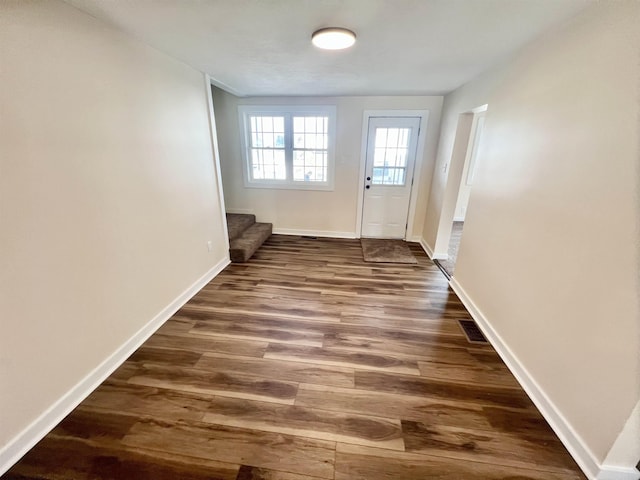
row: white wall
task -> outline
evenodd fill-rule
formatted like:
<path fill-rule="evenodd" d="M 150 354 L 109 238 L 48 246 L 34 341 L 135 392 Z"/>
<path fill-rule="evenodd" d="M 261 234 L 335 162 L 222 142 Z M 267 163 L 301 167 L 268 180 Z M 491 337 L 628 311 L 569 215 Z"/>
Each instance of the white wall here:
<path fill-rule="evenodd" d="M 363 116 L 364 110 L 429 110 L 428 128 L 420 175 L 414 184 L 419 190 L 413 232 L 408 232 L 409 237 L 416 235 L 420 238 L 429 191 L 439 128 L 442 96 L 403 97 L 237 97 L 214 87 L 214 98 L 225 200 L 227 210 L 242 213 L 255 213 L 259 221 L 273 222 L 274 230 L 338 236 L 359 236 L 356 230 L 358 197 L 361 193 L 359 187 Z M 335 187 L 333 191 L 321 191 L 245 188 L 243 180 L 242 162 L 238 122 L 238 105 L 337 105 L 337 125 Z"/>
<path fill-rule="evenodd" d="M 453 216 L 454 221 L 464 222 L 466 216 L 466 212 L 470 198 L 472 186 L 466 183 L 466 178 L 468 171 L 468 163 L 466 163 L 462 173 L 462 180 L 455 207 L 454 218 Z"/>
<path fill-rule="evenodd" d="M 600 467 L 640 397 L 640 335 L 638 293 L 638 248 L 640 211 L 638 197 L 640 138 L 639 118 L 640 38 L 640 1 L 624 0 L 594 4 L 570 22 L 547 34 L 517 54 L 510 62 L 480 77 L 445 97 L 440 145 L 423 236 L 431 248 L 435 248 L 438 220 L 448 182 L 440 167 L 451 158 L 458 115 L 480 105 L 489 104 L 476 176 L 454 277 L 459 289 L 524 371 L 530 383 L 545 397 L 576 451 Z M 629 468 L 640 459 L 636 441 L 635 454 L 628 454 L 617 466 Z"/>
<path fill-rule="evenodd" d="M 0 451 L 6 450 L 25 429 L 204 275 L 228 257 L 215 173 L 204 75 L 124 35 L 68 5 L 55 0 L 5 0 L 0 3 L 0 307 Z M 213 250 L 208 253 L 206 241 L 213 240 Z"/>

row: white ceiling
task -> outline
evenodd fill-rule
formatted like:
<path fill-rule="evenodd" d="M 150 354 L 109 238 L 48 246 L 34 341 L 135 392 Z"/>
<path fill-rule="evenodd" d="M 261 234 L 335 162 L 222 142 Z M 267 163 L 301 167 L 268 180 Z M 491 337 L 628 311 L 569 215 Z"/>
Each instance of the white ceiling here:
<path fill-rule="evenodd" d="M 70 4 L 117 27 L 156 48 L 210 75 L 216 84 L 237 95 L 435 95 L 450 92 L 491 66 L 513 54 L 516 50 L 554 25 L 574 15 L 594 0 L 65 0 Z M 322 51 L 311 45 L 310 36 L 317 29 L 330 26 L 346 27 L 357 33 L 357 45 L 346 51 Z"/>

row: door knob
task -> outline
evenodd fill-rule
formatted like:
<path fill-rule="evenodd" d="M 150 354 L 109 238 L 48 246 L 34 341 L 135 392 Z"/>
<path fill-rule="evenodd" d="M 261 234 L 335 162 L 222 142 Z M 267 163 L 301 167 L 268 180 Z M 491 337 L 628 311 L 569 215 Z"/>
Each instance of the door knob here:
<path fill-rule="evenodd" d="M 368 176 L 366 179 L 368 181 L 372 180 L 370 179 L 372 178 Z"/>
<path fill-rule="evenodd" d="M 365 189 L 366 187 L 366 189 L 370 189 L 370 185 L 366 185 Z"/>

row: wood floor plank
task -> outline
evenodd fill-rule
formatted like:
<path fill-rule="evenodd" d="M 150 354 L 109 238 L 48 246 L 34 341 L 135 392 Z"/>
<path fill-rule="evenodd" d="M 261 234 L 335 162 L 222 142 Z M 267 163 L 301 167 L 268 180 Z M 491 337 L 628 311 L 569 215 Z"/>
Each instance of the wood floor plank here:
<path fill-rule="evenodd" d="M 435 317 L 442 318 L 466 318 L 468 314 L 463 306 L 461 304 L 458 306 L 447 308 L 439 308 L 431 306 L 425 307 L 407 307 L 385 306 L 384 311 L 385 315 L 398 316 L 404 316 L 408 318 L 431 318 Z"/>
<path fill-rule="evenodd" d="M 334 477 L 335 443 L 327 441 L 244 429 L 192 422 L 188 424 L 180 423 L 168 423 L 156 421 L 144 421 L 135 424 L 123 441 L 125 445 L 219 461 L 228 463 L 248 465 L 329 479 Z"/>
<path fill-rule="evenodd" d="M 40 480 L 44 479 L 61 480 L 122 480 L 126 479 L 145 480 L 235 480 L 241 467 L 237 465 L 188 456 L 172 454 L 149 450 L 139 447 L 134 448 L 93 445 L 79 438 L 50 435 L 38 444 L 27 456 L 6 474 L 2 476 L 3 480 Z"/>
<path fill-rule="evenodd" d="M 234 427 L 333 441 L 378 447 L 404 451 L 403 435 L 400 420 L 367 415 L 336 412 L 301 406 L 280 405 L 271 403 L 225 398 L 211 398 L 208 412 L 203 417 L 202 422 Z"/>
<path fill-rule="evenodd" d="M 361 389 L 367 389 L 407 395 L 424 396 L 436 398 L 459 400 L 465 402 L 476 402 L 483 405 L 503 407 L 528 408 L 533 404 L 523 391 L 507 387 L 483 386 L 456 383 L 406 375 L 390 374 L 386 372 L 355 371 L 355 387 Z"/>
<path fill-rule="evenodd" d="M 217 286 L 217 290 L 208 291 L 202 295 L 203 300 L 215 299 L 217 291 L 219 297 L 222 288 L 227 299 L 233 299 L 240 295 L 244 296 L 254 294 L 256 290 L 263 292 L 269 298 L 279 301 L 298 301 L 308 305 L 317 305 L 317 302 L 323 302 L 323 308 L 324 311 L 325 307 L 333 308 L 340 298 L 331 299 L 319 292 L 303 291 L 292 289 L 271 288 L 262 284 L 260 279 L 256 280 L 258 285 L 252 286 L 243 284 L 239 279 L 230 280 L 225 283 Z M 202 302 L 198 305 L 187 303 L 179 313 L 193 309 L 211 306 L 210 302 Z M 299 280 L 302 284 L 307 277 L 303 276 Z M 277 272 L 278 279 L 282 277 L 281 273 Z M 327 305 L 324 304 L 325 301 L 329 301 Z"/>
<path fill-rule="evenodd" d="M 482 431 L 494 436 L 506 435 L 510 437 L 514 435 L 542 444 L 557 444 L 557 438 L 542 416 L 535 408 L 519 409 L 499 407 L 487 407 L 476 403 L 416 396 L 404 395 L 374 391 L 335 387 L 325 387 L 316 385 L 300 384 L 294 405 L 314 407 L 325 410 L 355 413 L 368 412 L 372 415 L 376 415 L 423 423 L 427 425 L 456 427 Z M 567 458 L 567 455 L 559 455 Z"/>
<path fill-rule="evenodd" d="M 461 339 L 460 346 L 468 347 L 469 345 L 457 322 L 438 320 L 427 320 L 408 328 L 400 322 L 389 325 L 389 317 L 382 320 L 378 317 L 368 315 L 360 318 L 375 319 L 376 323 L 372 322 L 356 321 L 351 324 L 347 308 L 337 305 L 336 318 L 329 321 L 323 319 L 291 318 L 255 313 L 237 313 L 226 310 L 220 311 L 203 307 L 191 308 L 184 308 L 174 316 L 192 324 L 209 325 L 221 328 L 240 324 L 245 326 L 268 328 L 298 332 L 313 333 L 319 335 L 334 334 L 359 335 L 377 338 L 404 339 L 422 342 L 441 343 L 438 338 L 453 339 L 458 343 Z"/>
<path fill-rule="evenodd" d="M 473 365 L 459 365 L 448 363 L 418 361 L 419 368 L 422 376 L 442 380 L 449 380 L 460 383 L 467 383 L 481 385 L 509 386 L 513 388 L 519 388 L 519 384 L 505 365 L 497 362 L 485 363 L 477 363 Z"/>
<path fill-rule="evenodd" d="M 457 367 L 474 367 L 483 366 L 487 368 L 499 368 L 504 365 L 500 358 L 494 351 L 485 350 L 478 350 L 474 348 L 455 348 L 439 345 L 425 345 L 420 349 L 415 349 L 414 353 L 406 352 L 402 353 L 398 352 L 397 355 L 408 355 L 420 362 L 427 362 L 435 364 L 440 364 L 451 365 Z"/>
<path fill-rule="evenodd" d="M 324 347 L 335 349 L 341 349 L 356 350 L 365 352 L 410 355 L 420 356 L 423 351 L 430 346 L 438 346 L 448 348 L 465 348 L 468 342 L 462 337 L 450 336 L 446 334 L 439 335 L 419 334 L 412 335 L 413 332 L 396 331 L 395 335 L 389 334 L 387 330 L 378 329 L 380 332 L 363 333 L 351 332 L 325 334 Z"/>
<path fill-rule="evenodd" d="M 213 353 L 204 353 L 195 367 L 206 370 L 220 370 L 228 372 L 243 372 L 278 380 L 331 386 L 354 387 L 354 369 L 347 367 L 339 367 L 298 362 L 277 360 L 265 358 L 258 359 L 251 357 Z"/>
<path fill-rule="evenodd" d="M 91 442 L 97 442 L 102 445 L 111 446 L 118 445 L 134 424 L 139 420 L 139 416 L 131 413 L 126 413 L 111 411 L 94 411 L 83 408 L 76 408 L 52 430 L 51 435 L 63 437 L 72 437 L 81 439 Z"/>
<path fill-rule="evenodd" d="M 187 367 L 194 366 L 200 360 L 202 353 L 184 349 L 160 348 L 143 345 L 127 359 L 128 362 L 139 363 L 149 363 L 164 364 L 174 366 L 182 366 Z"/>
<path fill-rule="evenodd" d="M 477 353 L 467 348 L 426 343 L 421 345 L 402 342 L 373 340 L 368 342 L 367 339 L 354 339 L 349 342 L 325 342 L 323 349 L 329 354 L 342 355 L 346 354 L 382 356 L 411 363 L 425 361 L 439 363 L 477 366 L 479 361 Z M 500 361 L 496 354 L 496 361 Z"/>
<path fill-rule="evenodd" d="M 500 465 L 550 472 L 567 473 L 575 469 L 575 462 L 566 456 L 555 454 L 559 450 L 564 449 L 559 440 L 548 437 L 542 441 L 538 436 L 518 435 L 502 435 L 498 436 L 484 430 L 429 424 L 411 421 L 403 421 L 402 424 L 407 452 L 417 452 L 455 459 L 476 461 L 491 463 L 496 457 L 501 459 Z"/>
<path fill-rule="evenodd" d="M 441 330 L 434 332 L 429 331 L 428 327 L 422 329 L 421 331 L 405 330 L 397 328 L 388 328 L 388 326 L 349 325 L 342 322 L 341 324 L 328 326 L 325 330 L 326 334 L 325 346 L 329 340 L 337 343 L 341 341 L 348 342 L 352 339 L 362 339 L 383 342 L 398 343 L 402 345 L 424 346 L 427 345 L 437 345 L 466 348 L 468 344 L 465 337 L 457 332 L 445 332 Z"/>
<path fill-rule="evenodd" d="M 293 308 L 279 308 L 270 306 L 266 309 L 265 304 L 245 303 L 237 301 L 232 304 L 218 304 L 204 301 L 198 304 L 194 303 L 190 305 L 188 310 L 184 308 L 184 312 L 196 310 L 215 312 L 221 313 L 228 312 L 249 315 L 261 315 L 282 318 L 298 319 L 310 321 L 311 320 L 319 320 L 325 322 L 339 323 L 340 319 L 338 315 L 333 311 L 328 312 L 323 309 L 306 310 Z"/>
<path fill-rule="evenodd" d="M 331 351 L 323 348 L 294 346 L 290 345 L 274 344 L 270 344 L 265 353 L 264 357 L 269 358 L 319 364 L 358 368 L 416 375 L 420 374 L 417 363 L 383 355 L 344 351 Z"/>
<path fill-rule="evenodd" d="M 156 332 L 156 334 L 162 334 L 166 335 L 181 334 L 187 333 L 193 326 L 195 323 L 195 321 L 188 319 L 179 318 L 176 314 L 162 325 Z"/>
<path fill-rule="evenodd" d="M 320 477 L 313 477 L 274 470 L 244 465 L 240 467 L 236 480 L 316 480 Z"/>
<path fill-rule="evenodd" d="M 361 325 L 379 327 L 393 328 L 398 330 L 437 333 L 457 334 L 459 331 L 458 323 L 448 319 L 439 318 L 428 318 L 412 319 L 404 317 L 380 316 L 372 315 L 368 313 L 358 312 L 344 312 L 340 318 L 341 323 L 351 325 Z M 460 317 L 464 319 L 469 317 Z"/>
<path fill-rule="evenodd" d="M 342 444 L 338 444 L 336 454 L 335 480 L 378 480 L 401 479 L 426 479 L 449 480 L 474 479 L 483 480 L 584 480 L 583 476 L 577 472 L 546 472 L 535 470 L 529 470 L 519 467 L 513 467 L 492 463 L 457 461 L 452 463 L 450 459 L 441 457 Z"/>
<path fill-rule="evenodd" d="M 483 406 L 483 411 L 490 424 L 493 431 L 510 434 L 523 434 L 529 436 L 538 436 L 543 439 L 550 438 L 554 440 L 559 440 L 549 425 L 537 409 L 533 408 L 529 409 L 525 412 L 517 409 L 509 409 L 487 406 Z"/>
<path fill-rule="evenodd" d="M 224 318 L 227 316 L 232 316 L 248 318 L 256 318 L 258 321 L 263 318 L 270 318 L 283 319 L 298 322 L 327 324 L 325 323 L 340 323 L 340 318 L 334 311 L 309 317 L 292 314 L 285 312 L 272 311 L 266 312 L 251 306 L 245 306 L 229 307 L 225 306 L 219 307 L 206 304 L 198 305 L 190 304 L 182 308 L 178 314 L 183 318 L 205 320 L 220 318 Z M 239 321 L 236 317 L 235 321 Z"/>
<path fill-rule="evenodd" d="M 239 373 L 212 372 L 200 369 L 173 367 L 167 367 L 149 364 L 137 367 L 134 373 L 126 382 L 133 384 L 170 389 L 187 392 L 201 393 L 239 398 L 254 399 L 286 404 L 293 404 L 297 390 L 297 383 L 267 379 L 254 375 Z"/>
<path fill-rule="evenodd" d="M 191 350 L 197 352 L 217 352 L 236 353 L 240 355 L 259 357 L 263 356 L 268 344 L 267 342 L 223 339 L 213 337 L 201 336 L 187 334 L 171 335 L 155 334 L 145 342 L 145 346 L 149 347 Z"/>
<path fill-rule="evenodd" d="M 489 431 L 493 430 L 491 422 L 484 413 L 481 405 L 456 401 L 441 400 L 424 396 L 411 396 L 367 390 L 300 384 L 294 405 L 315 407 L 325 410 L 354 413 L 370 412 L 370 414 L 443 425 L 464 426 L 482 429 Z"/>
<path fill-rule="evenodd" d="M 158 388 L 132 384 L 125 381 L 112 380 L 103 384 L 81 403 L 80 409 L 101 410 L 107 412 L 124 412 L 141 417 L 151 415 L 156 418 L 168 420 L 201 420 L 208 408 L 210 401 L 210 396 L 168 389 Z"/>
<path fill-rule="evenodd" d="M 272 296 L 260 299 L 247 295 L 245 296 L 235 296 L 228 298 L 221 298 L 218 296 L 210 296 L 191 300 L 194 305 L 204 305 L 221 309 L 237 311 L 256 312 L 264 314 L 268 313 L 296 318 L 298 317 L 307 318 L 332 318 L 332 316 L 319 307 L 319 304 L 314 306 L 307 302 L 307 307 L 298 306 L 296 303 L 283 301 L 279 302 L 274 302 Z M 304 282 L 305 288 L 312 291 L 315 290 Z M 300 285 L 300 282 L 290 282 L 291 285 Z"/>
<path fill-rule="evenodd" d="M 220 338 L 236 338 L 250 340 L 260 341 L 321 347 L 325 337 L 323 333 L 300 330 L 281 329 L 260 325 L 245 324 L 234 323 L 224 324 L 212 322 L 197 322 L 189 333 L 201 335 L 214 336 Z"/>
<path fill-rule="evenodd" d="M 107 456 L 108 449 L 87 445 L 82 439 L 59 439 L 50 434 L 41 441 L 25 456 L 0 478 L 4 480 L 65 480 L 69 479 L 80 480 L 89 480 L 94 458 L 105 452 Z"/>
<path fill-rule="evenodd" d="M 339 347 L 374 351 L 413 354 L 420 354 L 427 348 L 433 346 L 466 348 L 470 345 L 456 324 L 454 330 L 444 331 L 440 326 L 434 331 L 430 331 L 430 325 L 420 331 L 392 328 L 385 325 L 351 325 L 342 323 L 285 319 L 275 317 L 231 314 L 223 312 L 214 315 L 210 312 L 197 312 L 188 316 L 197 320 L 192 333 L 234 337 L 311 346 Z"/>

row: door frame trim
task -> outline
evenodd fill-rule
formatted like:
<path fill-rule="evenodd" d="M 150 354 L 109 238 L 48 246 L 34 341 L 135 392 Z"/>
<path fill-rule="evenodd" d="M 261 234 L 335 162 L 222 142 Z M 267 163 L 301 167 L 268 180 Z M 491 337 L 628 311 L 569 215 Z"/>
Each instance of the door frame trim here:
<path fill-rule="evenodd" d="M 413 176 L 413 184 L 411 190 L 407 222 L 407 228 L 405 232 L 405 239 L 410 239 L 416 236 L 413 231 L 418 194 L 421 186 L 420 177 L 422 169 L 428 124 L 429 110 L 422 109 L 418 110 L 364 110 L 363 115 L 361 150 L 358 189 L 356 219 L 356 231 L 357 238 L 361 238 L 362 230 L 362 216 L 364 204 L 364 193 L 367 145 L 368 140 L 369 120 L 374 117 L 411 117 L 420 118 L 420 125 Z"/>

